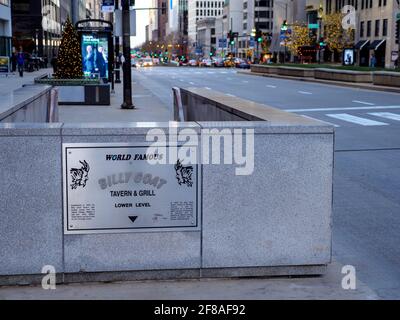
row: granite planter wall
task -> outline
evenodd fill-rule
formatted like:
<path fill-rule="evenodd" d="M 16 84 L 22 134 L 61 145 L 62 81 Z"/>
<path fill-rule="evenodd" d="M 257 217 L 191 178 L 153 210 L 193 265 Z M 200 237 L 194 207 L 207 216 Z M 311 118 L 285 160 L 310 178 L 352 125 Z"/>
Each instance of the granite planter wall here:
<path fill-rule="evenodd" d="M 270 74 L 277 74 L 278 67 L 266 65 L 251 65 L 251 72 L 261 73 Z"/>
<path fill-rule="evenodd" d="M 236 175 L 237 164 L 201 164 L 201 218 L 200 230 L 184 231 L 96 234 L 63 234 L 62 163 L 61 149 L 63 143 L 132 143 L 144 142 L 149 129 L 155 128 L 169 130 L 171 123 L 70 124 L 38 125 L 28 124 L 0 125 L 0 143 L 6 150 L 0 158 L 0 175 L 2 179 L 1 202 L 5 204 L 0 211 L 0 284 L 31 283 L 40 281 L 41 268 L 45 265 L 54 265 L 60 282 L 143 279 L 247 276 L 323 274 L 331 259 L 332 182 L 334 131 L 333 127 L 324 123 L 204 89 L 182 89 L 182 94 L 185 119 L 193 122 L 172 123 L 177 131 L 189 129 L 203 139 L 208 129 L 215 129 L 210 138 L 219 138 L 219 130 L 252 130 L 254 141 L 254 170 L 247 175 Z M 199 146 L 201 155 L 206 152 L 203 144 Z M 243 143 L 247 142 L 248 136 L 243 136 Z M 16 149 L 15 144 L 27 146 Z M 222 159 L 227 151 L 222 149 Z"/>
<path fill-rule="evenodd" d="M 0 123 L 12 123 L 19 122 L 40 123 L 57 121 L 58 117 L 58 110 L 56 101 L 52 100 L 57 98 L 52 94 L 50 86 L 42 85 L 30 85 L 18 89 L 6 94 L 2 95 L 0 101 Z"/>
<path fill-rule="evenodd" d="M 308 78 L 310 77 L 314 77 L 314 69 L 307 68 L 287 67 L 281 67 L 277 68 L 277 74 L 280 75 L 298 77 L 304 77 Z"/>
<path fill-rule="evenodd" d="M 110 105 L 110 84 L 87 84 L 89 85 L 77 86 L 58 86 L 59 94 L 59 104 L 62 105 Z"/>
<path fill-rule="evenodd" d="M 345 70 L 340 70 L 320 68 L 321 69 L 315 69 L 315 79 L 319 79 L 335 81 L 341 81 L 359 83 L 372 83 L 372 72 L 365 72 Z"/>
<path fill-rule="evenodd" d="M 400 72 L 374 72 L 373 75 L 373 81 L 374 85 L 389 86 L 396 87 L 400 87 Z"/>
<path fill-rule="evenodd" d="M 46 74 L 35 79 L 35 83 L 50 85 L 57 88 L 59 93 L 59 105 L 110 105 L 110 84 L 101 84 L 99 79 L 59 79 L 51 78 Z"/>

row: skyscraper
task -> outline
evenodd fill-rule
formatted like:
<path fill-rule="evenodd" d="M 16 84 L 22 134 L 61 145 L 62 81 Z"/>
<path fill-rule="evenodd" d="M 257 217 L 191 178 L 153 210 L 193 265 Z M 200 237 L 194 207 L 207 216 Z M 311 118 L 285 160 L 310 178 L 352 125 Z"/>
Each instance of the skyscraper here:
<path fill-rule="evenodd" d="M 220 1 L 210 0 L 204 0 L 196 1 L 192 0 L 188 2 L 188 30 L 189 42 L 193 43 L 196 42 L 197 26 L 197 22 L 202 19 L 207 18 L 212 18 L 212 17 L 216 18 L 222 16 L 223 14 L 224 1 L 218 0 Z"/>

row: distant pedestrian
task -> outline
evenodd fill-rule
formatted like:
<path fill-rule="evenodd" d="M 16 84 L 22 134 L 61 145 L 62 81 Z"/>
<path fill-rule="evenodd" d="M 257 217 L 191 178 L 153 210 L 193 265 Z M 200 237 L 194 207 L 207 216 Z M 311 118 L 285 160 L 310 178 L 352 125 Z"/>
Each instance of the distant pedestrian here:
<path fill-rule="evenodd" d="M 17 53 L 15 48 L 14 46 L 12 51 L 11 58 L 11 62 L 12 72 L 14 75 L 17 69 Z"/>
<path fill-rule="evenodd" d="M 377 62 L 376 58 L 374 54 L 372 54 L 370 61 L 370 66 L 371 68 L 375 68 L 376 66 L 376 62 Z"/>
<path fill-rule="evenodd" d="M 53 73 L 56 74 L 57 72 L 57 56 L 54 55 L 51 60 L 51 65 L 53 69 Z"/>
<path fill-rule="evenodd" d="M 17 60 L 18 70 L 20 77 L 23 77 L 24 68 L 25 62 L 25 56 L 21 46 L 20 49 L 20 50 L 17 55 Z"/>

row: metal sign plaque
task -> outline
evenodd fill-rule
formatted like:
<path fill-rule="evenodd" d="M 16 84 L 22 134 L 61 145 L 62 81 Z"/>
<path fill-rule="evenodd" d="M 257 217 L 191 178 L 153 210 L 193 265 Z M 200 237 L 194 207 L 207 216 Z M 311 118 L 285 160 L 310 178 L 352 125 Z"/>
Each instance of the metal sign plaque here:
<path fill-rule="evenodd" d="M 200 169 L 198 165 L 185 165 L 179 158 L 175 164 L 152 164 L 149 160 L 165 160 L 171 147 L 167 147 L 156 153 L 149 154 L 148 145 L 142 144 L 107 144 L 63 144 L 63 179 L 64 201 L 64 234 L 71 234 L 135 232 L 164 231 L 199 231 L 200 211 Z"/>

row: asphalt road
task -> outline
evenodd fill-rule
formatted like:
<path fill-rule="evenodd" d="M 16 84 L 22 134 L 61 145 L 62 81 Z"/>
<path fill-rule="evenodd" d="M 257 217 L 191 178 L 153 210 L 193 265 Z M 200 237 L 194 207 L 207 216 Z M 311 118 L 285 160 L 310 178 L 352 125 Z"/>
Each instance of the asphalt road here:
<path fill-rule="evenodd" d="M 250 100 L 331 123 L 336 126 L 336 142 L 334 182 L 333 251 L 336 260 L 343 264 L 356 266 L 357 277 L 377 293 L 381 298 L 400 299 L 400 94 L 342 87 L 298 81 L 239 74 L 233 69 L 156 67 L 142 69 L 133 71 L 133 82 L 137 81 L 150 90 L 167 106 L 172 108 L 171 87 L 201 87 Z"/>

